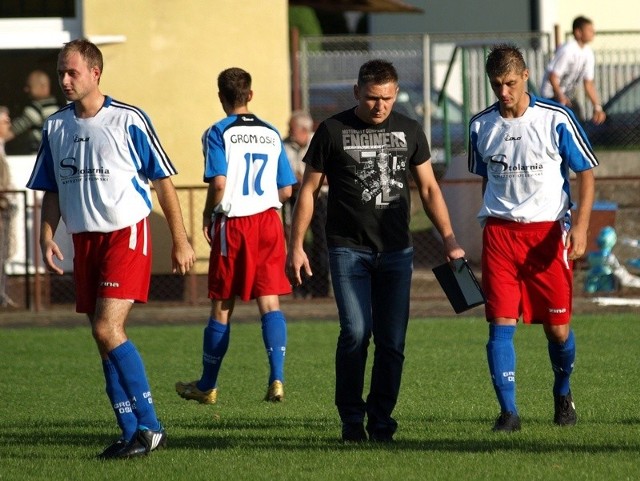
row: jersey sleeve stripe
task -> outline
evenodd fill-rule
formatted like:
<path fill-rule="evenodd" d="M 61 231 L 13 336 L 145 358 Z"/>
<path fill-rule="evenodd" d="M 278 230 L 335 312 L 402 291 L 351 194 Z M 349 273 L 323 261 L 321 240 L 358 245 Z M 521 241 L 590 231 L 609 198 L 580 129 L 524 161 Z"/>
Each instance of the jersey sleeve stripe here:
<path fill-rule="evenodd" d="M 547 100 L 536 98 L 536 105 L 541 108 L 551 110 L 561 115 L 565 118 L 567 125 L 575 140 L 578 147 L 591 168 L 598 166 L 599 163 L 594 153 L 586 134 L 573 114 L 565 108 L 557 104 Z"/>
<path fill-rule="evenodd" d="M 155 154 L 159 160 L 168 175 L 173 175 L 177 174 L 177 171 L 161 145 L 149 118 L 147 116 L 142 110 L 134 106 L 112 99 L 111 106 L 124 109 L 132 112 L 145 128 L 147 136 Z"/>

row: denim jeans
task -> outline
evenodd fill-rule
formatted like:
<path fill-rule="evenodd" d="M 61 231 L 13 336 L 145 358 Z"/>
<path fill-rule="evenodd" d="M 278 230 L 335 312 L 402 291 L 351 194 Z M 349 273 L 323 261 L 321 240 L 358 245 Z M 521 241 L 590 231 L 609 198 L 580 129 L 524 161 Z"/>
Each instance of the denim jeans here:
<path fill-rule="evenodd" d="M 413 247 L 394 252 L 374 253 L 341 247 L 329 248 L 330 267 L 334 292 L 339 314 L 340 328 L 336 353 L 336 386 L 335 401 L 342 423 L 362 423 L 367 414 L 367 431 L 393 434 L 398 426 L 391 415 L 398 398 L 404 359 L 404 351 L 409 312 L 410 288 L 413 269 Z M 365 404 L 363 394 L 368 347 L 373 333 L 374 351 L 370 390 Z"/>

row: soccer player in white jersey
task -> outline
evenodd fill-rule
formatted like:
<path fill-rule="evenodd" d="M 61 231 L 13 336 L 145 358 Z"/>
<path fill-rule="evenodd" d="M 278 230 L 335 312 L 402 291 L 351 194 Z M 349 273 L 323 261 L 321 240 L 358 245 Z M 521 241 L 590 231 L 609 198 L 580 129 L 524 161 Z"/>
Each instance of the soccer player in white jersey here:
<path fill-rule="evenodd" d="M 502 44 L 493 47 L 486 61 L 486 73 L 498 101 L 472 118 L 470 124 L 469 171 L 483 177 L 483 203 L 478 217 L 483 228 L 482 283 L 487 299 L 485 310 L 490 329 L 487 350 L 489 367 L 501 412 L 494 425 L 494 431 L 518 431 L 521 425 L 515 394 L 515 372 L 516 358 L 513 341 L 517 322 L 521 316 L 524 323 L 541 323 L 548 341 L 548 351 L 555 378 L 553 386 L 555 423 L 562 426 L 575 424 L 577 418 L 569 383 L 575 360 L 575 340 L 570 325 L 572 305 L 572 262 L 586 252 L 589 219 L 594 197 L 594 168 L 598 163 L 583 131 L 572 112 L 560 104 L 533 96 L 525 91 L 529 73 L 521 53 L 516 46 Z M 572 201 L 569 177 L 570 169 L 577 174 L 577 207 Z M 574 216 L 569 212 L 572 207 L 577 208 Z"/>
<path fill-rule="evenodd" d="M 576 97 L 576 89 L 582 81 L 585 93 L 593 107 L 592 122 L 598 125 L 605 121 L 606 115 L 600 102 L 594 80 L 595 76 L 595 55 L 589 44 L 595 37 L 595 29 L 592 21 L 584 16 L 578 16 L 573 21 L 572 26 L 573 38 L 560 46 L 547 66 L 545 71 L 540 90 L 540 95 L 554 100 L 572 109 L 580 120 L 584 120 L 584 116 Z"/>
<path fill-rule="evenodd" d="M 123 434 L 99 455 L 99 459 L 128 458 L 143 455 L 166 445 L 166 432 L 158 420 L 144 366 L 138 351 L 125 332 L 125 324 L 133 302 L 147 302 L 150 281 L 151 261 L 151 243 L 148 219 L 151 209 L 150 181 L 155 188 L 160 205 L 166 217 L 173 241 L 172 258 L 173 272 L 184 275 L 193 265 L 196 256 L 188 241 L 176 192 L 170 177 L 176 170 L 163 150 L 148 118 L 141 110 L 103 95 L 99 87 L 103 66 L 102 54 L 94 44 L 86 40 L 75 40 L 65 44 L 59 54 L 57 66 L 59 85 L 70 104 L 48 118 L 34 168 L 28 183 L 29 188 L 43 191 L 40 245 L 48 271 L 59 274 L 63 273 L 54 258 L 63 260 L 63 254 L 53 238 L 61 217 L 73 236 L 74 252 L 74 273 L 77 312 L 87 313 L 103 364 L 107 393 Z"/>
<path fill-rule="evenodd" d="M 279 304 L 279 295 L 291 293 L 291 286 L 285 274 L 285 252 L 284 229 L 278 210 L 291 195 L 293 185 L 296 181 L 277 130 L 250 112 L 247 106 L 253 95 L 250 74 L 239 68 L 228 68 L 218 75 L 218 97 L 227 116 L 206 130 L 202 138 L 205 162 L 204 179 L 209 185 L 203 216 L 203 233 L 211 247 L 208 282 L 211 311 L 203 338 L 202 374 L 199 380 L 175 383 L 176 392 L 183 398 L 196 400 L 204 405 L 216 403 L 218 391 L 217 383 L 220 366 L 229 346 L 230 322 L 236 297 L 244 301 L 255 299 L 261 316 L 263 339 L 270 367 L 266 401 L 280 402 L 284 395 L 284 363 L 287 339 L 286 321 Z"/>

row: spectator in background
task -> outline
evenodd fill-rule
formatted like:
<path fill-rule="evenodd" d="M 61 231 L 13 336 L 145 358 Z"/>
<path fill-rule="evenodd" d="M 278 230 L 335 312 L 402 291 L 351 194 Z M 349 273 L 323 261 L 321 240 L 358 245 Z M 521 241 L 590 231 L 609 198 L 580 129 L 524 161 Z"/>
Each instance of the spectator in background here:
<path fill-rule="evenodd" d="M 327 210 L 327 198 L 328 186 L 323 184 L 318 194 L 313 215 L 310 226 L 311 236 L 311 243 L 309 247 L 310 261 L 313 276 L 306 278 L 302 285 L 294 287 L 294 295 L 302 297 L 327 297 L 329 293 L 329 265 L 325 229 Z M 284 140 L 285 151 L 298 182 L 291 197 L 283 207 L 283 211 L 286 233 L 289 238 L 291 225 L 293 208 L 297 198 L 297 192 L 303 176 L 305 167 L 303 159 L 308 149 L 313 133 L 313 119 L 306 111 L 294 111 L 289 121 L 289 135 Z"/>
<path fill-rule="evenodd" d="M 23 150 L 12 149 L 16 153 L 28 153 L 32 154 L 37 153 L 42 136 L 42 128 L 47 117 L 56 112 L 60 107 L 57 99 L 51 95 L 50 78 L 44 71 L 38 70 L 34 70 L 27 77 L 24 89 L 31 101 L 25 106 L 21 114 L 13 119 L 10 130 L 8 134 L 7 141 L 23 136 L 25 141 Z"/>
<path fill-rule="evenodd" d="M 5 271 L 5 265 L 10 253 L 10 249 L 12 230 L 12 221 L 15 211 L 15 207 L 6 191 L 11 189 L 11 179 L 8 165 L 6 161 L 4 147 L 5 140 L 9 135 L 11 122 L 8 108 L 4 106 L 0 106 L 0 307 L 15 307 L 15 304 L 8 295 L 6 291 L 7 283 L 7 279 Z"/>
<path fill-rule="evenodd" d="M 579 82 L 583 83 L 585 92 L 593 107 L 592 121 L 596 124 L 601 124 L 606 119 L 606 115 L 601 105 L 594 81 L 595 73 L 595 59 L 594 52 L 588 44 L 595 38 L 595 31 L 593 22 L 586 17 L 580 16 L 574 19 L 572 27 L 574 38 L 560 46 L 556 51 L 554 56 L 547 66 L 540 90 L 541 96 L 551 99 L 570 108 L 575 113 L 579 120 L 584 121 L 585 117 L 575 95 Z"/>

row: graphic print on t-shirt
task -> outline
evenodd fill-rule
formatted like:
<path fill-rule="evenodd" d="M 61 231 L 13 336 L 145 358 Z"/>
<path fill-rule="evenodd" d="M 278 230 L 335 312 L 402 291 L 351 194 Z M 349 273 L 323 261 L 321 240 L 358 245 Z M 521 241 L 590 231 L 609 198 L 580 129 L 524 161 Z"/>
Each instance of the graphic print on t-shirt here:
<path fill-rule="evenodd" d="M 356 161 L 356 181 L 362 193 L 360 198 L 363 204 L 375 199 L 375 208 L 382 209 L 397 207 L 397 201 L 400 197 L 400 191 L 404 186 L 403 179 L 407 164 L 407 142 L 404 132 L 388 132 L 372 129 L 361 130 L 351 129 L 343 129 L 342 134 L 344 151 Z"/>

